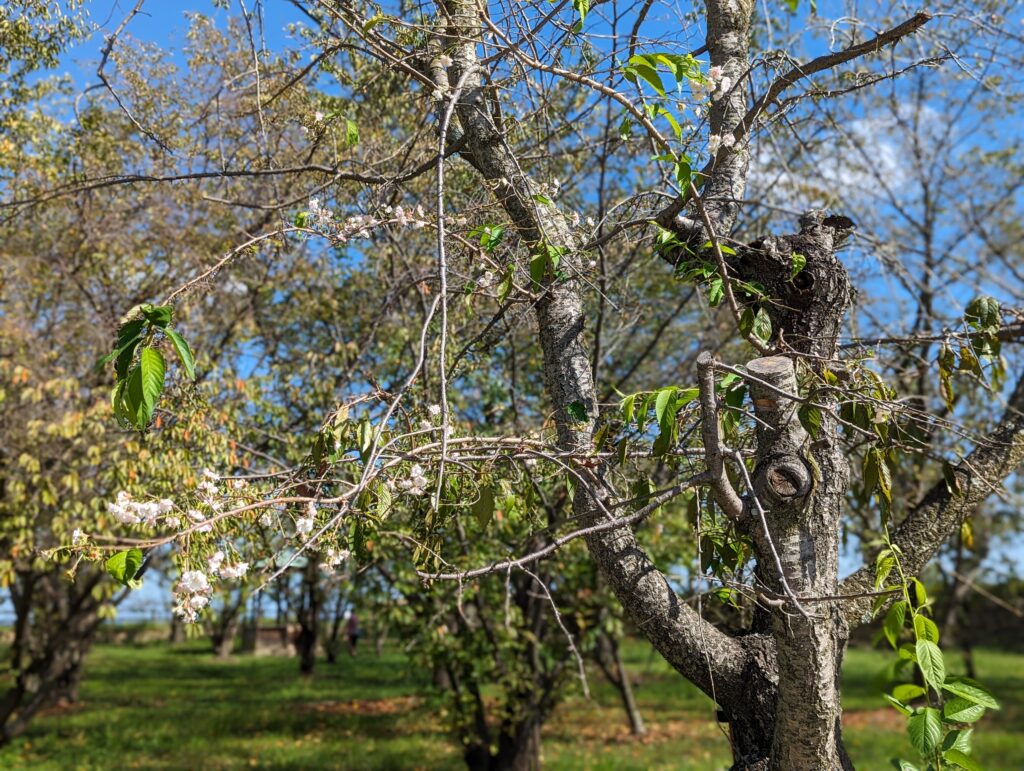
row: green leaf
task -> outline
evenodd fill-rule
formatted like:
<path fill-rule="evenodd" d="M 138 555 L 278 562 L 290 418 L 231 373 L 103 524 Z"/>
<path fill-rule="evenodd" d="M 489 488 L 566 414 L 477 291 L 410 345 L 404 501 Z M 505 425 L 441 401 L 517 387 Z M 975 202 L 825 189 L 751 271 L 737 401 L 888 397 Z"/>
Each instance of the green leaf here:
<path fill-rule="evenodd" d="M 139 337 L 132 340 L 125 345 L 118 353 L 115 363 L 115 372 L 118 380 L 124 380 L 133 361 L 135 353 L 143 338 Z"/>
<path fill-rule="evenodd" d="M 144 305 L 141 306 L 144 317 L 152 325 L 165 329 L 170 323 L 172 318 L 173 310 L 172 306 L 160 306 Z"/>
<path fill-rule="evenodd" d="M 992 709 L 1000 709 L 1000 704 L 986 688 L 976 681 L 965 677 L 950 676 L 942 685 L 942 689 L 973 703 Z"/>
<path fill-rule="evenodd" d="M 907 607 L 907 603 L 903 600 L 894 603 L 888 611 L 883 622 L 883 632 L 892 647 L 896 649 L 899 636 L 902 630 L 904 624 Z"/>
<path fill-rule="evenodd" d="M 959 766 L 967 771 L 982 771 L 982 766 L 976 761 L 964 752 L 957 749 L 950 749 L 942 753 L 942 758 Z"/>
<path fill-rule="evenodd" d="M 193 354 L 187 342 L 179 333 L 172 329 L 167 329 L 163 331 L 170 340 L 185 371 L 187 378 L 195 380 L 195 364 Z"/>
<path fill-rule="evenodd" d="M 874 588 L 877 589 L 884 583 L 895 566 L 896 562 L 891 549 L 885 549 L 876 556 L 875 577 Z"/>
<path fill-rule="evenodd" d="M 587 422 L 589 418 L 586 405 L 580 401 L 575 401 L 567 406 L 566 411 L 573 420 L 577 422 Z"/>
<path fill-rule="evenodd" d="M 345 143 L 348 148 L 355 147 L 359 142 L 359 132 L 357 124 L 352 119 L 346 119 L 345 132 Z"/>
<path fill-rule="evenodd" d="M 911 595 L 911 599 L 915 608 L 921 608 L 927 604 L 927 593 L 923 584 L 918 579 L 915 578 L 911 579 L 909 587 Z"/>
<path fill-rule="evenodd" d="M 985 707 L 958 696 L 946 702 L 943 706 L 943 715 L 946 722 L 963 723 L 969 723 L 974 722 L 981 718 L 985 711 Z"/>
<path fill-rule="evenodd" d="M 891 760 L 891 764 L 899 771 L 920 771 L 916 766 L 909 762 L 901 759 L 896 758 Z"/>
<path fill-rule="evenodd" d="M 393 496 L 389 487 L 383 483 L 379 483 L 376 488 L 377 503 L 376 514 L 379 520 L 384 520 L 390 515 L 393 505 Z"/>
<path fill-rule="evenodd" d="M 819 407 L 804 404 L 798 409 L 798 416 L 801 423 L 812 439 L 817 439 L 820 433 L 822 422 L 822 414 Z"/>
<path fill-rule="evenodd" d="M 676 387 L 667 387 L 659 390 L 657 396 L 655 404 L 655 410 L 656 420 L 659 425 L 663 425 L 666 411 L 674 396 L 676 391 Z"/>
<path fill-rule="evenodd" d="M 373 428 L 369 420 L 365 418 L 361 420 L 357 430 L 357 440 L 359 444 L 359 448 L 363 461 L 367 460 L 369 451 L 373 440 Z"/>
<path fill-rule="evenodd" d="M 1001 321 L 1000 303 L 990 296 L 981 296 L 971 301 L 966 308 L 965 317 L 972 325 L 984 330 L 994 330 L 999 328 Z"/>
<path fill-rule="evenodd" d="M 711 307 L 717 307 L 720 303 L 724 295 L 724 281 L 720 278 L 716 278 L 710 282 L 708 289 L 708 300 Z"/>
<path fill-rule="evenodd" d="M 143 552 L 137 548 L 133 548 L 126 551 L 115 553 L 105 563 L 105 570 L 120 584 L 126 586 L 134 579 L 143 561 Z"/>
<path fill-rule="evenodd" d="M 498 286 L 499 302 L 500 304 L 504 304 L 508 298 L 513 287 L 513 266 L 509 266 L 506 271 L 503 280 Z"/>
<path fill-rule="evenodd" d="M 376 26 L 385 21 L 387 17 L 378 12 L 364 23 L 363 28 L 363 32 L 369 32 Z"/>
<path fill-rule="evenodd" d="M 901 702 L 890 694 L 883 694 L 883 698 L 900 712 L 906 716 L 910 716 L 913 712 L 911 708 Z"/>
<path fill-rule="evenodd" d="M 637 76 L 650 84 L 658 95 L 664 97 L 666 96 L 666 91 L 659 75 L 655 67 L 643 56 L 638 55 L 630 58 L 629 63 L 625 71 L 627 76 L 632 75 L 634 83 Z"/>
<path fill-rule="evenodd" d="M 916 639 L 922 639 L 927 640 L 933 643 L 938 643 L 939 639 L 939 631 L 937 626 L 931 619 L 919 614 L 914 617 L 914 628 Z"/>
<path fill-rule="evenodd" d="M 926 689 L 916 684 L 904 683 L 894 687 L 892 693 L 893 697 L 905 703 L 908 703 L 917 698 L 923 697 L 926 693 Z"/>
<path fill-rule="evenodd" d="M 495 494 L 493 486 L 487 485 L 481 488 L 479 496 L 472 506 L 471 512 L 480 527 L 485 528 L 490 522 L 493 516 L 495 509 Z"/>
<path fill-rule="evenodd" d="M 807 258 L 802 254 L 794 252 L 791 255 L 792 268 L 791 266 L 791 280 L 794 279 L 806 266 Z"/>
<path fill-rule="evenodd" d="M 529 265 L 530 275 L 535 288 L 539 287 L 545 277 L 547 270 L 548 258 L 546 254 L 542 252 L 535 252 L 531 258 Z"/>
<path fill-rule="evenodd" d="M 621 122 L 618 130 L 619 136 L 622 141 L 628 141 L 631 136 L 632 121 L 630 117 L 626 116 Z"/>
<path fill-rule="evenodd" d="M 763 308 L 759 308 L 753 320 L 751 330 L 752 334 L 762 342 L 766 343 L 770 340 L 772 333 L 772 325 L 769 317 Z"/>
<path fill-rule="evenodd" d="M 918 639 L 915 646 L 917 661 L 926 682 L 937 690 L 941 689 L 945 680 L 945 667 L 942 652 L 934 642 L 926 639 Z"/>
<path fill-rule="evenodd" d="M 942 737 L 942 722 L 940 713 L 936 708 L 924 707 L 915 712 L 908 721 L 908 732 L 912 744 L 922 756 L 928 756 L 934 751 Z"/>
<path fill-rule="evenodd" d="M 971 738 L 973 731 L 970 727 L 963 729 L 956 729 L 949 731 L 943 741 L 942 746 L 943 751 L 953 750 L 957 750 L 965 754 L 970 754 L 971 750 Z"/>
<path fill-rule="evenodd" d="M 579 13 L 579 20 L 581 24 L 584 22 L 590 6 L 590 0 L 573 0 L 573 8 Z"/>
<path fill-rule="evenodd" d="M 118 330 L 116 348 L 120 348 L 133 339 L 139 338 L 146 324 L 145 318 L 136 318 L 122 324 Z"/>
<path fill-rule="evenodd" d="M 634 415 L 635 402 L 637 394 L 633 394 L 624 398 L 620 404 L 624 423 L 628 426 L 632 422 Z"/>
<path fill-rule="evenodd" d="M 165 364 L 162 354 L 156 349 L 147 346 L 142 349 L 139 361 L 128 376 L 124 397 L 131 423 L 141 431 L 150 423 L 157 402 L 164 386 Z"/>

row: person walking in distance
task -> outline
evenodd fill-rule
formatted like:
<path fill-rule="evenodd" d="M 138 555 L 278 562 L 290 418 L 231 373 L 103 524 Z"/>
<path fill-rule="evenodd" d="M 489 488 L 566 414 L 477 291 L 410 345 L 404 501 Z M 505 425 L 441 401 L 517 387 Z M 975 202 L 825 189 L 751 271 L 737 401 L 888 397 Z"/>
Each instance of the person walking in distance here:
<path fill-rule="evenodd" d="M 349 615 L 347 622 L 347 632 L 349 643 L 349 651 L 351 656 L 356 656 L 357 644 L 361 634 L 358 617 L 354 609 Z"/>

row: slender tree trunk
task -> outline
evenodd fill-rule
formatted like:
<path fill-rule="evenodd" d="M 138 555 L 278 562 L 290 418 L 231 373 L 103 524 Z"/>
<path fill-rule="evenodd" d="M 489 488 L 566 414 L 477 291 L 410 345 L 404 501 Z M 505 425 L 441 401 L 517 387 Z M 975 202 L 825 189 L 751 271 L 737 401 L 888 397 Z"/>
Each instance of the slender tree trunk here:
<path fill-rule="evenodd" d="M 184 642 L 185 638 L 185 628 L 183 620 L 174 614 L 171 619 L 168 640 L 168 644 L 175 645 Z"/>
<path fill-rule="evenodd" d="M 597 660 L 600 668 L 608 681 L 615 687 L 622 701 L 630 726 L 632 734 L 636 736 L 646 735 L 646 728 L 634 696 L 631 681 L 622 661 L 620 648 L 617 641 L 612 636 L 603 632 L 598 635 Z"/>
<path fill-rule="evenodd" d="M 300 672 L 304 675 L 311 675 L 315 669 L 316 651 L 319 635 L 320 607 L 322 602 L 318 560 L 315 554 L 310 554 L 307 559 L 303 582 L 303 597 L 298 616 L 300 628 L 297 643 L 300 660 Z"/>

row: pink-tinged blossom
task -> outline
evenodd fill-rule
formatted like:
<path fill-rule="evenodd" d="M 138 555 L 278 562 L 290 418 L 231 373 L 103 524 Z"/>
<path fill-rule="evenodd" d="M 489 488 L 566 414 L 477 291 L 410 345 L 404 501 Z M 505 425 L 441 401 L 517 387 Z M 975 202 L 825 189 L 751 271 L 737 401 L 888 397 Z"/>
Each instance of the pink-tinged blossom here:
<path fill-rule="evenodd" d="M 221 550 L 217 550 L 214 554 L 209 557 L 207 561 L 208 567 L 211 573 L 216 574 L 219 572 L 221 564 L 222 564 L 225 558 L 225 553 Z"/>
<path fill-rule="evenodd" d="M 230 580 L 238 579 L 246 575 L 249 567 L 249 564 L 245 562 L 239 562 L 232 565 L 227 565 L 220 568 L 219 574 L 222 578 Z"/>
<path fill-rule="evenodd" d="M 197 570 L 193 570 L 183 573 L 177 585 L 176 590 L 178 594 L 189 594 L 208 593 L 212 590 L 207 577 L 204 572 Z"/>
<path fill-rule="evenodd" d="M 173 609 L 173 613 L 189 623 L 193 623 L 197 620 L 199 611 L 200 611 L 209 604 L 209 598 L 202 594 L 195 594 L 178 597 L 178 602 Z"/>

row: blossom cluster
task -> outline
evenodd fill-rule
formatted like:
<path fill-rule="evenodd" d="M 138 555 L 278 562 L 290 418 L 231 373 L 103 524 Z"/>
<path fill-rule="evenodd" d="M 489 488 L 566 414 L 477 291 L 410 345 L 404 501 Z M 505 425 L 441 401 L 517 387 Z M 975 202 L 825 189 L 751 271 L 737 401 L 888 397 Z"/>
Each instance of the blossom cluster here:
<path fill-rule="evenodd" d="M 231 564 L 224 564 L 225 556 L 223 550 L 218 550 L 208 558 L 208 565 L 210 572 L 225 579 L 234 580 L 244 577 L 248 571 L 249 565 L 247 562 L 238 562 Z"/>
<path fill-rule="evenodd" d="M 722 135 L 710 135 L 708 141 L 708 148 L 711 155 L 716 155 L 721 147 L 729 148 L 734 146 L 736 141 L 733 134 L 724 134 Z"/>
<path fill-rule="evenodd" d="M 296 519 L 295 524 L 296 534 L 304 536 L 309 534 L 313 529 L 318 511 L 314 501 L 309 501 L 307 507 L 306 516 Z"/>
<path fill-rule="evenodd" d="M 430 482 L 425 475 L 423 467 L 418 464 L 413 464 L 408 478 L 399 481 L 397 485 L 400 489 L 414 496 L 423 496 L 426 488 Z"/>
<path fill-rule="evenodd" d="M 155 525 L 160 517 L 169 514 L 174 508 L 173 502 L 167 498 L 156 501 L 135 501 L 127 491 L 120 491 L 115 502 L 108 503 L 107 511 L 122 524 L 143 524 L 149 526 Z"/>
<path fill-rule="evenodd" d="M 209 604 L 210 596 L 212 589 L 206 574 L 198 570 L 191 570 L 183 573 L 175 587 L 174 594 L 176 602 L 173 611 L 176 615 L 191 623 L 196 621 L 200 611 Z"/>
<path fill-rule="evenodd" d="M 412 211 L 400 205 L 383 207 L 380 217 L 358 213 L 352 215 L 341 221 L 335 221 L 333 212 L 322 204 L 319 198 L 311 197 L 308 203 L 308 214 L 307 223 L 313 227 L 318 227 L 328 232 L 330 236 L 343 243 L 350 238 L 369 238 L 371 230 L 378 226 L 392 224 L 402 227 L 419 229 L 427 226 L 426 213 L 422 205 L 417 205 Z"/>
<path fill-rule="evenodd" d="M 337 549 L 333 546 L 327 548 L 321 561 L 320 566 L 321 571 L 328 574 L 333 574 L 338 566 L 350 556 L 350 551 L 347 549 Z"/>
<path fill-rule="evenodd" d="M 722 66 L 714 66 L 709 69 L 708 75 L 703 83 L 698 81 L 690 81 L 691 90 L 696 101 L 705 101 L 709 93 L 714 101 L 724 96 L 732 88 L 733 82 L 731 78 L 725 75 Z"/>

